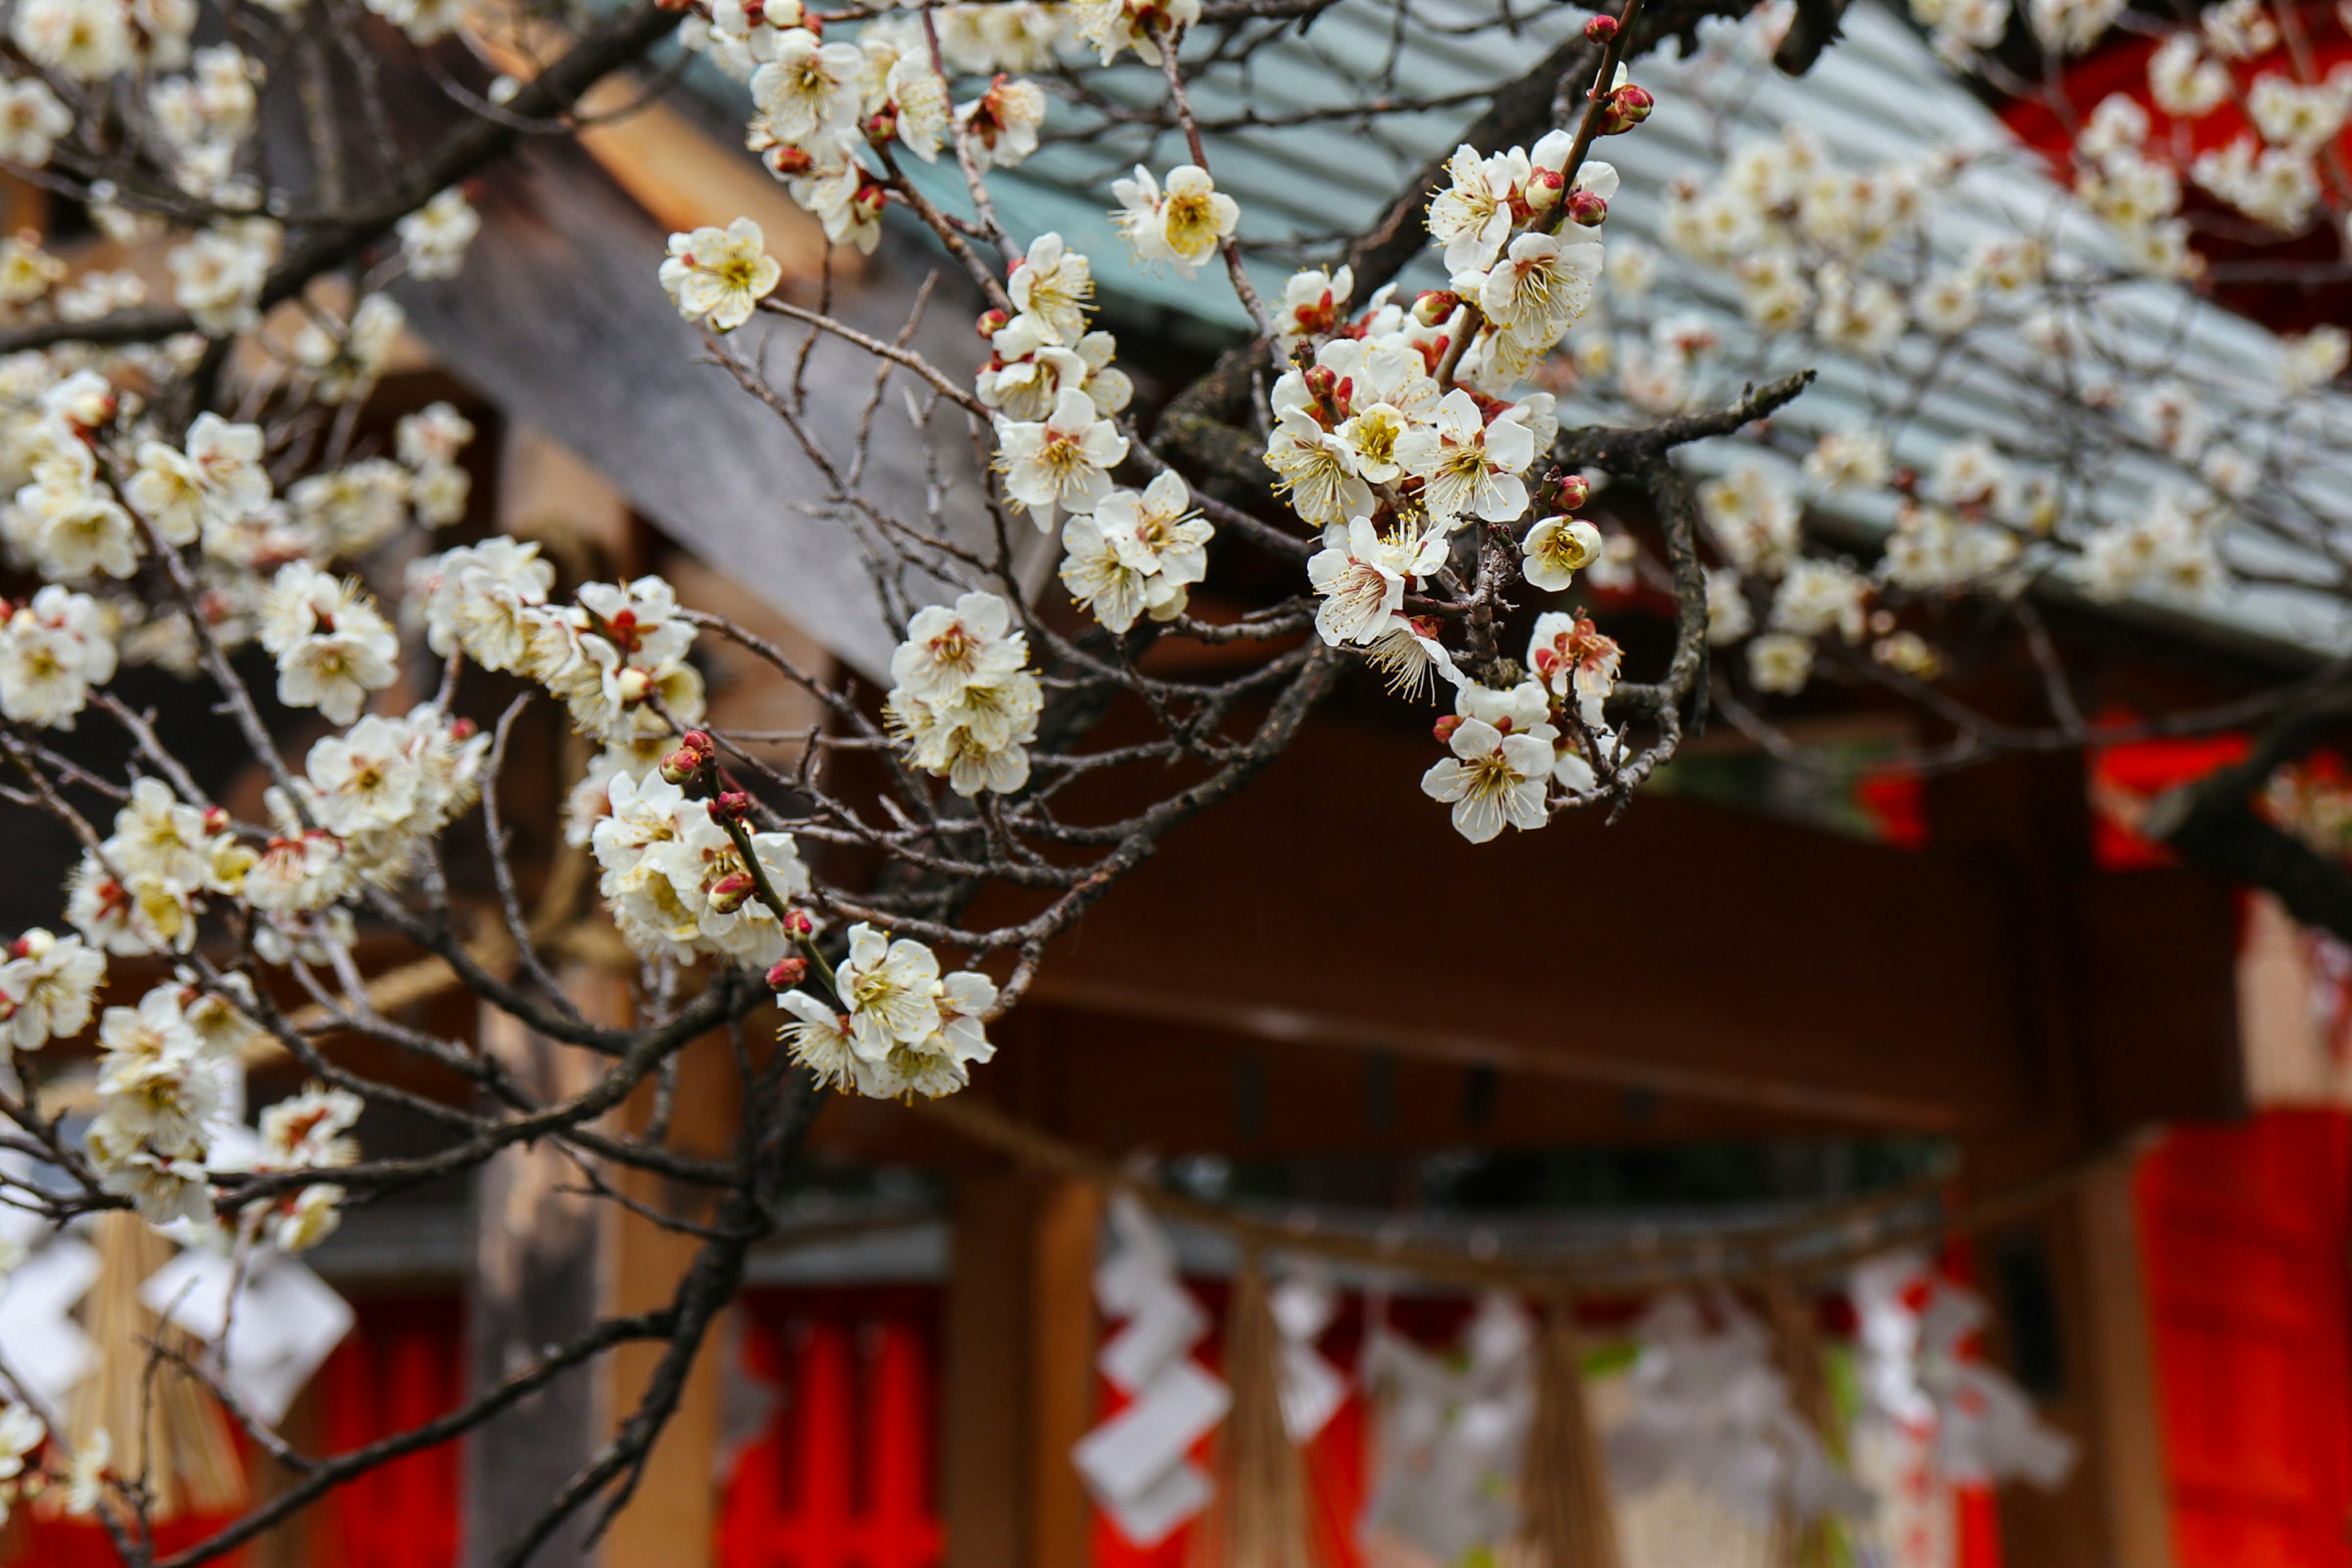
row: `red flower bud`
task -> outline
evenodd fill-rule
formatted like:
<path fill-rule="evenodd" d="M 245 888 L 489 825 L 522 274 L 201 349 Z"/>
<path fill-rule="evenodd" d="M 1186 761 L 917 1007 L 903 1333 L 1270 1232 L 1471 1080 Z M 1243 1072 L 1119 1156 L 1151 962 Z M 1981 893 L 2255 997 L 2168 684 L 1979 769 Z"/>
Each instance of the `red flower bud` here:
<path fill-rule="evenodd" d="M 811 154 L 797 146 L 786 143 L 769 148 L 762 156 L 774 176 L 780 179 L 790 179 L 808 174 L 814 167 L 814 160 Z"/>
<path fill-rule="evenodd" d="M 741 908 L 756 889 L 756 882 L 748 873 L 740 871 L 726 875 L 712 884 L 708 890 L 709 902 L 715 913 L 730 913 Z"/>
<path fill-rule="evenodd" d="M 985 339 L 991 339 L 1006 326 L 1010 319 L 1005 311 L 1000 309 L 992 308 L 982 313 L 976 323 L 976 329 L 980 336 Z"/>
<path fill-rule="evenodd" d="M 1559 170 L 1538 168 L 1531 172 L 1525 192 L 1525 204 L 1530 211 L 1538 213 L 1549 210 L 1558 204 L 1566 186 L 1565 175 Z"/>
<path fill-rule="evenodd" d="M 798 956 L 786 956 L 772 966 L 767 973 L 766 982 L 771 989 L 781 992 L 797 986 L 805 977 L 808 966 L 805 959 Z"/>
<path fill-rule="evenodd" d="M 451 739 L 461 742 L 469 740 L 480 731 L 478 724 L 470 718 L 459 718 L 450 725 Z"/>
<path fill-rule="evenodd" d="M 719 793 L 709 802 L 707 809 L 712 820 L 720 824 L 744 821 L 751 814 L 752 802 L 748 794 L 735 790 L 726 790 Z"/>
<path fill-rule="evenodd" d="M 1446 715 L 1437 720 L 1433 727 L 1433 734 L 1441 744 L 1450 744 L 1451 737 L 1465 721 L 1460 715 Z"/>
<path fill-rule="evenodd" d="M 1448 320 L 1460 306 L 1460 296 L 1450 290 L 1432 290 L 1422 293 L 1414 301 L 1412 312 L 1417 322 L 1426 327 L 1434 327 Z"/>
<path fill-rule="evenodd" d="M 786 912 L 782 922 L 787 935 L 796 941 L 807 941 L 813 937 L 814 931 L 814 921 L 804 910 L 794 908 Z"/>
<path fill-rule="evenodd" d="M 886 106 L 865 121 L 862 129 L 868 141 L 877 145 L 886 143 L 894 138 L 897 132 L 898 118 L 894 106 Z"/>
<path fill-rule="evenodd" d="M 1582 226 L 1597 226 L 1604 221 L 1608 214 L 1608 203 L 1601 197 L 1592 191 L 1579 189 L 1569 198 L 1568 216 L 1572 222 Z"/>
<path fill-rule="evenodd" d="M 887 195 L 880 186 L 869 184 L 861 187 L 853 199 L 852 207 L 860 217 L 870 219 L 878 218 L 887 205 Z"/>
<path fill-rule="evenodd" d="M 1600 130 L 1602 134 L 1620 134 L 1646 121 L 1654 108 L 1654 98 L 1647 89 L 1631 82 L 1615 89 L 1610 96 Z"/>
<path fill-rule="evenodd" d="M 675 785 L 684 786 L 700 774 L 703 758 L 689 748 L 682 747 L 665 756 L 658 767 L 660 776 L 667 782 Z"/>
<path fill-rule="evenodd" d="M 1559 509 L 1563 511 L 1572 511 L 1584 506 L 1591 498 L 1591 485 L 1581 474 L 1569 474 L 1559 478 L 1557 482 Z"/>
<path fill-rule="evenodd" d="M 209 836 L 217 835 L 227 831 L 232 824 L 229 815 L 223 807 L 215 805 L 207 808 L 203 815 L 203 831 Z"/>
<path fill-rule="evenodd" d="M 1614 37 L 1619 29 L 1619 23 L 1615 17 L 1606 15 L 1600 15 L 1589 19 L 1584 27 L 1584 33 L 1589 41 L 1599 44 L 1605 44 Z"/>
<path fill-rule="evenodd" d="M 1318 364 L 1306 370 L 1303 378 L 1308 393 L 1319 400 L 1328 400 L 1333 397 L 1339 387 L 1339 377 L 1331 369 Z"/>

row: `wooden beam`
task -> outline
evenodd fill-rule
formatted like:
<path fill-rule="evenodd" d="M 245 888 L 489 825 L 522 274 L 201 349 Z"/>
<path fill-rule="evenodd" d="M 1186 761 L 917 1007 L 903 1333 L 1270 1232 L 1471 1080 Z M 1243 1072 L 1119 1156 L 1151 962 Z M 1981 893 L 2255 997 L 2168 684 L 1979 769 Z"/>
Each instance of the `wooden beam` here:
<path fill-rule="evenodd" d="M 2172 1568 L 2173 1556 L 2154 1348 L 2133 1188 L 2137 1160 L 2118 1160 L 2103 1165 L 2079 1187 L 2076 1199 L 2077 1225 L 2083 1242 L 2090 1333 L 2087 1344 L 2104 1452 L 2099 1479 L 2108 1527 L 2108 1561 L 2117 1568 Z"/>

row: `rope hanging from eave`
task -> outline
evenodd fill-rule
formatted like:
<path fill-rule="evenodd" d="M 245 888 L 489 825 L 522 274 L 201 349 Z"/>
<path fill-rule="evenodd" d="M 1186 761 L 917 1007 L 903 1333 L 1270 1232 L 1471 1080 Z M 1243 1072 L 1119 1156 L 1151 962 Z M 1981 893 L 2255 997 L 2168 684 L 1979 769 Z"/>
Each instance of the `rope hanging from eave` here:
<path fill-rule="evenodd" d="M 1728 1226 L 1695 1235 L 1580 1249 L 1574 1257 L 1516 1255 L 1381 1235 L 1324 1229 L 1308 1220 L 1278 1221 L 1171 1189 L 969 1096 L 911 1102 L 911 1109 L 966 1139 L 1035 1171 L 1128 1191 L 1163 1216 L 1223 1232 L 1246 1249 L 1278 1251 L 1473 1288 L 1511 1289 L 1548 1296 L 1643 1293 L 1682 1286 L 1739 1287 L 1833 1275 L 1867 1258 L 1898 1247 L 2007 1225 L 2067 1194 L 2076 1184 L 2112 1160 L 2137 1152 L 2147 1138 L 2137 1134 L 2044 1175 L 1954 1209 L 1943 1205 L 1926 1216 L 1906 1212 L 1941 1197 L 1958 1173 L 1956 1163 L 1883 1192 L 1815 1207 L 1784 1221 Z"/>

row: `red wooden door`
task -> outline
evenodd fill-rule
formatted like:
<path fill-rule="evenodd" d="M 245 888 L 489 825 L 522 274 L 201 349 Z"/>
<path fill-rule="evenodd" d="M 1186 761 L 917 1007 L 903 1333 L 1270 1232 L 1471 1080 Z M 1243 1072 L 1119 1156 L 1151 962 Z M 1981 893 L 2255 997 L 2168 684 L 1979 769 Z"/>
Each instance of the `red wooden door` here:
<path fill-rule="evenodd" d="M 2339 1111 L 2270 1111 L 2239 1126 L 2178 1129 L 2143 1163 L 2137 1193 L 2159 1384 L 2177 1568 L 2352 1568 L 2352 1266 L 2347 1266 L 2347 1183 L 2352 1181 L 2352 1123 Z"/>

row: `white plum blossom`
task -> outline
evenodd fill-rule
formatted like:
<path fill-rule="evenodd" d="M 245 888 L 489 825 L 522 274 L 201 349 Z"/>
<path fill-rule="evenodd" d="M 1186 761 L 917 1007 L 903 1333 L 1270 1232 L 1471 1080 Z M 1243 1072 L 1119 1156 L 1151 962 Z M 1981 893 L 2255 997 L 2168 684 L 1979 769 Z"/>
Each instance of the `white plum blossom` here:
<path fill-rule="evenodd" d="M 15 721 L 69 730 L 92 692 L 114 677 L 118 652 L 108 626 L 108 612 L 92 597 L 53 584 L 45 586 L 0 621 L 0 715 Z"/>
<path fill-rule="evenodd" d="M 1011 629 L 1011 607 L 996 595 L 974 591 L 961 596 L 953 606 L 929 605 L 909 619 L 907 639 L 895 650 L 892 662 L 894 686 L 886 700 L 886 713 L 915 766 L 947 779 L 957 792 L 970 796 L 984 790 L 1010 794 L 1027 782 L 1027 747 L 1043 707 L 1042 689 L 1028 669 L 1025 635 Z"/>
<path fill-rule="evenodd" d="M 1444 563 L 1446 552 L 1443 531 L 1414 531 L 1404 528 L 1383 537 L 1368 518 L 1357 517 L 1344 526 L 1335 524 L 1326 531 L 1323 549 L 1307 561 L 1307 580 L 1322 600 L 1316 616 L 1316 629 L 1325 643 L 1333 647 L 1370 644 L 1388 632 L 1402 604 L 1406 581 L 1436 572 Z"/>
<path fill-rule="evenodd" d="M 1564 591 L 1571 584 L 1575 573 L 1597 560 L 1603 543 L 1599 529 L 1588 521 L 1560 515 L 1542 521 L 1530 529 L 1522 544 L 1522 573 L 1531 586 L 1549 592 Z"/>
<path fill-rule="evenodd" d="M 731 331 L 748 321 L 760 300 L 773 291 L 782 277 L 780 264 L 766 253 L 761 226 L 747 217 L 737 217 L 724 229 L 709 226 L 669 236 L 667 258 L 660 265 L 660 280 L 684 319 L 704 322 L 716 331 Z"/>
<path fill-rule="evenodd" d="M 70 1038 L 89 1026 L 97 992 L 106 978 L 105 956 L 74 935 L 58 936 L 40 927 L 27 931 L 6 948 L 5 961 L 0 961 L 0 1037 L 16 1051 L 38 1050 L 51 1038 Z"/>
<path fill-rule="evenodd" d="M 1127 457 L 1129 443 L 1111 420 L 1102 417 L 1093 400 L 1078 388 L 1066 387 L 1058 395 L 1053 413 L 1045 420 L 1031 422 L 996 416 L 997 464 L 1008 499 L 1026 511 L 1041 531 L 1052 531 L 1058 512 L 1089 513 L 1112 488 L 1108 470 Z"/>
<path fill-rule="evenodd" d="M 1087 256 L 1066 247 L 1058 233 L 1047 233 L 1037 237 L 1008 276 L 1007 293 L 1017 311 L 1044 324 L 1052 342 L 1075 346 L 1086 333 L 1086 313 L 1093 300 L 1092 267 Z"/>
<path fill-rule="evenodd" d="M 1448 725 L 1445 742 L 1451 754 L 1429 767 L 1421 783 L 1424 795 L 1451 806 L 1454 828 L 1472 843 L 1488 843 L 1507 826 L 1523 830 L 1538 829 L 1547 822 L 1546 795 L 1555 764 L 1554 742 L 1558 734 L 1543 689 L 1529 680 L 1504 692 L 1466 681 L 1458 688 L 1456 721 Z"/>
<path fill-rule="evenodd" d="M 403 217 L 394 227 L 409 275 L 425 281 L 452 279 L 461 271 L 467 252 L 480 227 L 480 217 L 461 189 L 454 187 L 440 192 L 417 210 Z"/>
<path fill-rule="evenodd" d="M 314 707 L 337 725 L 352 723 L 371 693 L 391 685 L 396 675 L 397 638 L 356 584 L 297 562 L 281 568 L 270 584 L 258 618 L 258 641 L 278 660 L 278 700 L 292 707 Z"/>

